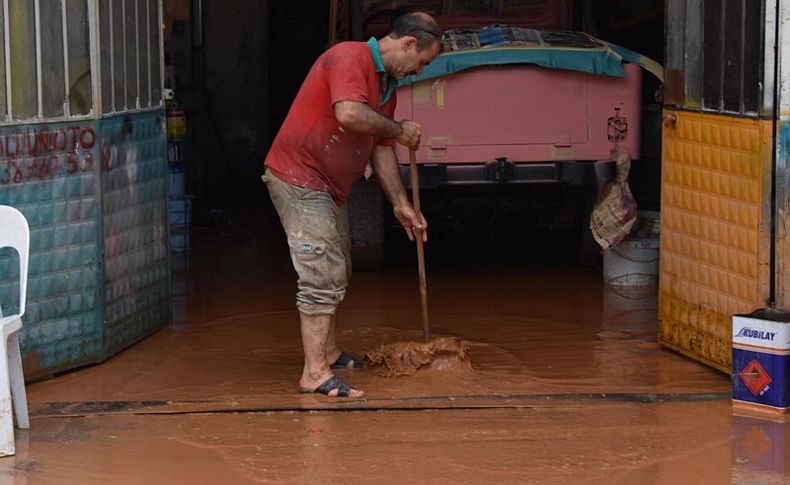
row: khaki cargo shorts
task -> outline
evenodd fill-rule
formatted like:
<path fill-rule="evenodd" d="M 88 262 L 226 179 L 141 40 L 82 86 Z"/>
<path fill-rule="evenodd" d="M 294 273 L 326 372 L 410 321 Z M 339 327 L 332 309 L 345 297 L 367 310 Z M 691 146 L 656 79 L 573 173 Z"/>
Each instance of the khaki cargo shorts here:
<path fill-rule="evenodd" d="M 262 177 L 286 234 L 293 265 L 298 275 L 296 305 L 299 311 L 309 315 L 322 314 L 335 314 L 337 307 L 343 300 L 352 273 L 347 206 L 338 207 L 329 193 L 292 185 L 279 179 L 267 169 Z"/>

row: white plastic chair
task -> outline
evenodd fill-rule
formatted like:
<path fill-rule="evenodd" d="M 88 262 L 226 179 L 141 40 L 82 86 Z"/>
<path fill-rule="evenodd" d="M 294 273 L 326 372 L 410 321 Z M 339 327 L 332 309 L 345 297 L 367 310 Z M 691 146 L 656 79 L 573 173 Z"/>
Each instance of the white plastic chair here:
<path fill-rule="evenodd" d="M 25 312 L 26 294 L 28 274 L 29 243 L 30 237 L 29 226 L 23 214 L 14 208 L 0 205 L 0 247 L 14 247 L 19 254 L 20 276 L 20 288 L 19 313 L 4 317 L 0 308 L 0 327 L 3 339 L 0 346 L 0 456 L 15 455 L 14 426 L 12 412 L 12 399 L 18 427 L 25 429 L 30 428 L 18 333 L 22 326 L 22 317 Z"/>

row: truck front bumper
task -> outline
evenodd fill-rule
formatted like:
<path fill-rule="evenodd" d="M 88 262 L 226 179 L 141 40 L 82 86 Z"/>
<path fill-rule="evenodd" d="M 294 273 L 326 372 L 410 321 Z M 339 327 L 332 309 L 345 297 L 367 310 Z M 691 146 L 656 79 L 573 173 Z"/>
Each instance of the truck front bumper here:
<path fill-rule="evenodd" d="M 566 161 L 546 163 L 517 163 L 504 159 L 498 159 L 485 164 L 418 164 L 420 188 L 434 188 L 446 185 L 513 184 L 555 184 L 564 183 L 572 185 L 594 185 L 603 183 L 613 178 L 616 172 L 616 167 L 614 161 L 586 162 Z M 401 176 L 405 186 L 410 188 L 410 166 L 401 164 L 400 168 Z"/>

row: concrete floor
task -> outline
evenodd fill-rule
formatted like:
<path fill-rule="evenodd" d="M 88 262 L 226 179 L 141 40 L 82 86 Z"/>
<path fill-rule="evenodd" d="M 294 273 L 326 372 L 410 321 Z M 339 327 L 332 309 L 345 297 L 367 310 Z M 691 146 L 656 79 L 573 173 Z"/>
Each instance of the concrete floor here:
<path fill-rule="evenodd" d="M 428 255 L 428 290 L 433 334 L 461 336 L 472 348 L 473 372 L 422 371 L 408 378 L 385 378 L 375 369 L 337 372 L 369 394 L 365 400 L 336 400 L 296 393 L 302 358 L 293 297 L 295 282 L 282 241 L 247 229 L 193 230 L 193 250 L 174 258 L 174 323 L 106 362 L 27 386 L 32 426 L 29 431 L 17 430 L 17 455 L 0 459 L 0 483 L 38 484 L 273 483 L 787 483 L 790 479 L 790 426 L 733 415 L 729 399 L 730 378 L 656 345 L 656 297 L 624 298 L 603 286 L 599 270 L 582 270 L 539 260 L 526 264 L 443 264 L 436 253 Z M 345 349 L 359 354 L 388 342 L 420 339 L 421 326 L 415 262 L 399 260 L 381 272 L 358 272 L 339 316 L 339 340 Z"/>

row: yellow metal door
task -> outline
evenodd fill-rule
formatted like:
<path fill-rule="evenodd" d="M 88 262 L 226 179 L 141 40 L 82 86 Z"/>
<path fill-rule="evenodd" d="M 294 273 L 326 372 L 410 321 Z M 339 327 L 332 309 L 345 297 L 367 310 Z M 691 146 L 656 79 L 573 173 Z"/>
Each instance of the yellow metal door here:
<path fill-rule="evenodd" d="M 726 9 L 717 3 L 686 0 L 667 0 L 667 56 L 662 153 L 659 319 L 658 341 L 663 345 L 725 372 L 731 372 L 732 315 L 746 313 L 770 304 L 773 297 L 771 278 L 772 251 L 771 216 L 774 135 L 773 112 L 773 52 L 775 29 L 775 7 L 766 7 L 765 2 L 746 2 L 744 9 Z"/>
<path fill-rule="evenodd" d="M 770 231 L 771 163 L 773 132 L 771 122 L 747 118 L 669 110 L 664 115 L 671 121 L 664 129 L 662 160 L 660 288 L 659 297 L 659 343 L 726 372 L 730 372 L 732 331 L 731 316 L 765 306 L 770 293 Z"/>

